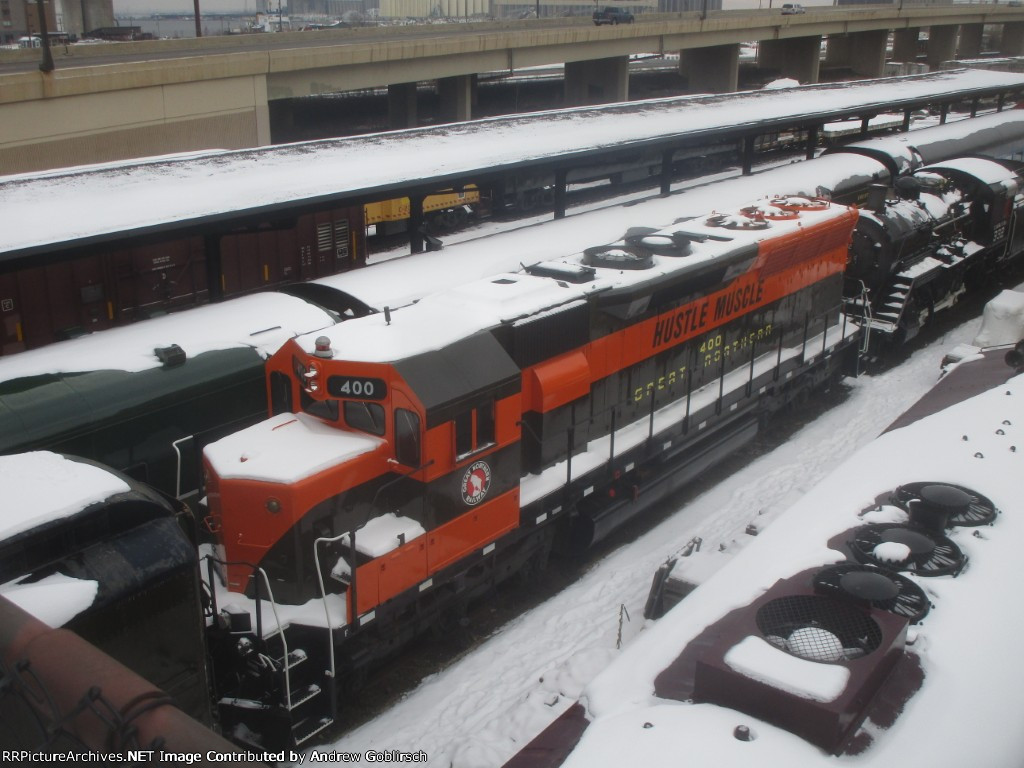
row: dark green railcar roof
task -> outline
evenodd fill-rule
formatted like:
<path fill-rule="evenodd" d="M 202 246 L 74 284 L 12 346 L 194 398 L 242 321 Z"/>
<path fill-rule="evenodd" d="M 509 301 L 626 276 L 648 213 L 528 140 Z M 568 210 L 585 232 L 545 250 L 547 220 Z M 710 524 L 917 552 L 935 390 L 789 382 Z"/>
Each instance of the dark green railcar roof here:
<path fill-rule="evenodd" d="M 252 387 L 261 387 L 264 375 L 264 360 L 253 348 L 236 348 L 202 353 L 177 366 L 156 368 L 138 372 L 107 370 L 42 375 L 0 382 L 0 453 L 10 453 L 49 448 L 94 430 L 138 421 L 174 405 L 189 401 L 207 401 L 205 405 L 215 405 L 217 393 L 251 380 Z M 224 410 L 229 410 L 232 403 L 223 403 Z"/>

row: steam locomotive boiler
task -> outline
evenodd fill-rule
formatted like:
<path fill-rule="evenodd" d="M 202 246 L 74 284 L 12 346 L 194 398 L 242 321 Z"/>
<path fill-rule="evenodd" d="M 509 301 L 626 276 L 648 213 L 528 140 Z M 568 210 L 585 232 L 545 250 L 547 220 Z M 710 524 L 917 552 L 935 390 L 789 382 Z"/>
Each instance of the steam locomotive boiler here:
<path fill-rule="evenodd" d="M 217 552 L 207 560 L 218 619 L 214 632 L 222 725 L 259 743 L 300 743 L 336 718 L 339 685 L 464 601 L 522 569 L 545 560 L 554 543 L 585 548 L 754 437 L 761 417 L 809 387 L 835 375 L 859 334 L 841 311 L 843 271 L 857 210 L 808 198 L 779 198 L 658 228 L 634 228 L 619 242 L 434 294 L 409 307 L 359 318 L 286 343 L 267 363 L 272 418 L 207 446 L 205 456 L 211 529 L 217 532 Z"/>

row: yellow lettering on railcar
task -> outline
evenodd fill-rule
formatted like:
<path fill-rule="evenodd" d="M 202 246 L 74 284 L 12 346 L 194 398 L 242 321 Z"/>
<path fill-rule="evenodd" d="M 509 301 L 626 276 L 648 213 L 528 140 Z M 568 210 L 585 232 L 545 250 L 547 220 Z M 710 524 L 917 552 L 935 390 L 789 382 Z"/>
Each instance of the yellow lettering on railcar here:
<path fill-rule="evenodd" d="M 772 335 L 773 326 L 770 322 L 753 329 L 731 342 L 725 342 L 723 334 L 719 333 L 709 337 L 703 341 L 698 349 L 698 356 L 701 360 L 704 368 L 717 364 L 733 355 L 737 355 L 742 351 L 760 344 Z M 638 403 L 658 392 L 674 389 L 685 382 L 688 369 L 686 365 L 677 367 L 634 387 L 633 392 L 633 402 Z"/>

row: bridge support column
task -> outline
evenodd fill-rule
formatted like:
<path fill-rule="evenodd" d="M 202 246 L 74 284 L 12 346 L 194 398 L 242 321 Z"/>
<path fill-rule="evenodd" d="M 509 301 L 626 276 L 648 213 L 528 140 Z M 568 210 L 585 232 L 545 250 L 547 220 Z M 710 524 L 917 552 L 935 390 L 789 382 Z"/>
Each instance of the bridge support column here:
<path fill-rule="evenodd" d="M 445 122 L 455 122 L 468 120 L 472 118 L 472 106 L 474 99 L 476 84 L 476 75 L 464 75 L 438 79 L 438 88 L 440 99 L 440 109 L 441 119 Z"/>
<path fill-rule="evenodd" d="M 780 40 L 761 41 L 758 50 L 758 64 L 761 68 L 778 70 L 781 77 L 793 78 L 804 84 L 818 83 L 821 36 L 811 36 Z"/>
<path fill-rule="evenodd" d="M 868 77 L 878 77 L 884 75 L 886 47 L 889 32 L 885 30 L 873 30 L 864 32 L 842 35 L 828 36 L 827 41 L 825 62 L 827 66 L 848 67 L 856 74 Z"/>
<path fill-rule="evenodd" d="M 930 70 L 935 70 L 940 68 L 942 62 L 955 59 L 958 27 L 954 25 L 947 25 L 930 27 L 927 54 L 927 60 Z"/>
<path fill-rule="evenodd" d="M 1000 52 L 1003 56 L 1019 56 L 1024 55 L 1024 21 L 1003 24 Z"/>
<path fill-rule="evenodd" d="M 969 59 L 976 58 L 982 53 L 983 33 L 984 24 L 966 24 L 960 26 L 959 41 L 957 52 L 957 57 L 963 59 Z"/>
<path fill-rule="evenodd" d="M 388 85 L 388 122 L 389 128 L 396 129 L 415 127 L 417 119 L 417 84 L 413 82 Z"/>
<path fill-rule="evenodd" d="M 845 34 L 829 34 L 826 41 L 825 65 L 829 67 L 844 67 L 849 66 L 850 62 L 852 45 L 852 36 Z"/>
<path fill-rule="evenodd" d="M 739 44 L 726 45 L 680 50 L 679 74 L 688 79 L 688 90 L 692 93 L 728 93 L 738 91 L 738 76 Z"/>
<path fill-rule="evenodd" d="M 917 58 L 919 46 L 920 28 L 912 28 L 895 30 L 893 33 L 893 49 L 892 60 L 900 62 L 915 62 Z"/>
<path fill-rule="evenodd" d="M 567 106 L 579 106 L 606 103 L 619 102 L 628 100 L 628 57 L 623 56 L 603 59 L 565 63 L 565 101 Z"/>

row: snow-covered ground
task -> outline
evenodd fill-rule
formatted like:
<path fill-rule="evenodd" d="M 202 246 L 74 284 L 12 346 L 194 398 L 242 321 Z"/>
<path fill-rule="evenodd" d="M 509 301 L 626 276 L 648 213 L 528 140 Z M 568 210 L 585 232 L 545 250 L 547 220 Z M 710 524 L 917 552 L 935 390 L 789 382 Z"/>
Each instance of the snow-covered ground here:
<path fill-rule="evenodd" d="M 762 529 L 854 451 L 870 441 L 937 381 L 942 356 L 958 343 L 969 343 L 980 329 L 980 319 L 966 323 L 916 352 L 904 363 L 879 374 L 848 381 L 847 399 L 798 431 L 780 447 L 760 457 L 687 504 L 650 531 L 595 563 L 575 584 L 496 631 L 492 637 L 446 669 L 424 680 L 417 688 L 371 722 L 316 750 L 363 753 L 367 750 L 426 751 L 430 765 L 475 768 L 500 766 L 574 702 L 585 684 L 617 656 L 622 606 L 632 619 L 622 623 L 621 640 L 625 646 L 643 630 L 642 610 L 656 568 L 695 537 L 703 538 L 703 552 L 720 552 L 722 565 L 750 539 L 745 530 L 752 522 Z"/>

